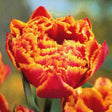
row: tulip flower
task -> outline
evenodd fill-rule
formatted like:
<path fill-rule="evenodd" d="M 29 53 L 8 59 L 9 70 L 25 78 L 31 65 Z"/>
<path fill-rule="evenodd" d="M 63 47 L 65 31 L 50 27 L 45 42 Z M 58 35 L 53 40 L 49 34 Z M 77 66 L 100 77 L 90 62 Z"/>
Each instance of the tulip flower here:
<path fill-rule="evenodd" d="M 35 112 L 32 110 L 28 111 L 30 110 L 20 105 L 17 105 L 15 109 L 15 112 Z"/>
<path fill-rule="evenodd" d="M 80 87 L 73 91 L 75 92 L 70 96 L 66 98 L 64 98 L 61 100 L 62 106 L 62 111 L 65 112 L 111 112 L 112 110 L 112 82 L 107 78 L 103 78 L 101 77 L 97 79 L 93 87 L 91 88 L 82 88 Z"/>
<path fill-rule="evenodd" d="M 13 19 L 12 20 L 10 24 L 10 33 L 7 33 L 6 42 L 6 49 L 8 54 L 14 65 L 18 70 L 19 71 L 21 70 L 27 80 L 37 88 L 37 94 L 39 97 L 52 98 L 60 98 L 66 96 L 67 96 L 73 93 L 73 89 L 78 87 L 85 83 L 99 68 L 102 64 L 103 63 L 108 51 L 107 45 L 105 40 L 102 45 L 97 42 L 95 37 L 92 31 L 92 27 L 90 22 L 88 18 L 79 20 L 74 20 L 72 16 L 70 16 L 54 19 L 47 11 L 44 7 L 41 6 L 35 10 L 29 19 L 26 23 L 19 20 Z"/>

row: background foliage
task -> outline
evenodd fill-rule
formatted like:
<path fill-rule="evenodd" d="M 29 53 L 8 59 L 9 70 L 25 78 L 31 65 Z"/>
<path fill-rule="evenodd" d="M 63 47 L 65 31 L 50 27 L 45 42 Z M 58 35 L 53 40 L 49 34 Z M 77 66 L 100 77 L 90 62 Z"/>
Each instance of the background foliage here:
<path fill-rule="evenodd" d="M 109 51 L 105 61 L 101 68 L 96 73 L 89 81 L 91 83 L 93 83 L 97 77 L 102 76 L 110 78 L 112 80 L 112 33 L 112 1 L 110 0 L 63 0 L 54 0 L 56 1 L 50 0 L 0 0 L 0 49 L 2 53 L 4 62 L 9 64 L 10 65 L 12 70 L 11 74 L 7 79 L 5 83 L 0 87 L 0 92 L 2 92 L 6 97 L 9 103 L 9 107 L 12 109 L 15 104 L 24 104 L 22 105 L 26 106 L 25 98 L 24 97 L 22 84 L 20 75 L 16 70 L 9 59 L 6 52 L 5 47 L 5 42 L 6 34 L 7 30 L 9 33 L 9 25 L 12 18 L 18 19 L 23 21 L 26 22 L 27 22 L 31 14 L 37 7 L 41 5 L 45 7 L 51 15 L 55 18 L 64 16 L 71 15 L 75 18 L 73 19 L 80 19 L 88 17 L 90 20 L 92 24 L 93 31 L 95 35 L 98 42 L 101 43 L 105 40 L 106 40 L 109 48 Z"/>

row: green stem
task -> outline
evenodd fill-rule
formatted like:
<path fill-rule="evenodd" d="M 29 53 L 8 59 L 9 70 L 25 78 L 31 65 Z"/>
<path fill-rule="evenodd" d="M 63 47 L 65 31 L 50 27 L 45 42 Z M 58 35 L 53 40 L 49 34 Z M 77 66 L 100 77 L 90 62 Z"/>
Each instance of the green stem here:
<path fill-rule="evenodd" d="M 45 98 L 47 99 L 45 99 L 44 112 L 50 112 L 51 109 L 52 99 Z"/>
<path fill-rule="evenodd" d="M 22 80 L 25 94 L 28 106 L 30 109 L 34 110 L 34 112 L 39 112 L 39 109 L 32 94 L 31 88 L 29 83 L 25 77 L 23 73 L 22 74 Z"/>
<path fill-rule="evenodd" d="M 38 107 L 39 107 L 39 101 L 38 103 L 39 100 L 36 93 L 36 89 L 33 85 L 33 97 L 35 102 Z"/>
<path fill-rule="evenodd" d="M 13 112 L 15 112 L 15 108 L 16 108 L 18 104 L 15 104 L 13 108 Z"/>

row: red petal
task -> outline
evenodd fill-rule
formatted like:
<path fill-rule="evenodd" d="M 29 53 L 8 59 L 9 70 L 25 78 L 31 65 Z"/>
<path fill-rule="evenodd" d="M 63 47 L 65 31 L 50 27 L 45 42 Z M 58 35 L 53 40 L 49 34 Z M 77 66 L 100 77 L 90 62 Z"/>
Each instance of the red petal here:
<path fill-rule="evenodd" d="M 84 88 L 82 92 L 79 96 L 79 98 L 81 98 L 87 106 L 89 108 L 92 110 L 94 111 L 92 112 L 104 112 L 103 99 L 100 93 L 94 89 L 89 88 L 85 88 L 85 90 Z"/>
<path fill-rule="evenodd" d="M 10 25 L 12 25 L 14 27 L 21 29 L 25 26 L 25 23 L 19 20 L 13 19 L 12 20 Z"/>
<path fill-rule="evenodd" d="M 69 86 L 65 83 L 64 84 L 64 80 L 63 82 L 62 80 L 59 76 L 54 74 L 54 75 L 48 77 L 46 81 L 40 85 L 37 89 L 37 95 L 40 97 L 45 98 L 43 97 L 48 98 L 61 98 L 65 96 L 65 97 L 73 93 L 73 88 Z"/>
<path fill-rule="evenodd" d="M 88 23 L 90 27 L 91 30 L 92 28 L 92 26 L 90 20 L 87 18 L 82 19 L 85 20 L 88 22 Z"/>
<path fill-rule="evenodd" d="M 43 77 L 44 77 L 42 73 L 43 73 L 43 69 L 41 65 L 40 64 L 36 64 L 35 63 L 31 64 L 20 64 L 22 72 L 23 72 L 28 81 L 36 87 L 37 87 L 40 82 L 40 79 L 41 81 Z M 37 82 L 38 82 L 38 83 L 37 84 Z"/>
<path fill-rule="evenodd" d="M 6 50 L 8 54 L 9 57 L 14 65 L 17 69 L 19 72 L 19 69 L 15 60 L 15 58 L 12 51 L 12 41 L 10 37 L 10 35 L 7 31 L 6 38 L 6 45 L 5 43 Z"/>
<path fill-rule="evenodd" d="M 5 97 L 0 94 L 0 112 L 10 112 L 8 108 L 8 104 L 5 98 Z"/>
<path fill-rule="evenodd" d="M 83 76 L 83 74 L 84 76 L 87 69 L 85 67 L 84 69 L 80 67 L 68 67 L 67 72 L 69 74 L 67 74 L 71 83 L 72 87 L 74 88 L 80 85 L 79 84 L 79 83 L 81 79 Z"/>
<path fill-rule="evenodd" d="M 89 108 L 87 106 L 82 99 L 79 99 L 76 104 L 75 107 L 76 112 L 91 112 L 93 111 Z M 73 112 L 74 112 L 74 111 L 73 110 Z"/>
<path fill-rule="evenodd" d="M 97 71 L 104 61 L 105 58 L 108 52 L 108 48 L 105 40 L 100 48 L 99 48 L 97 57 L 95 57 L 95 59 L 93 63 L 92 64 L 92 69 L 94 70 L 92 70 L 94 74 L 96 71 Z"/>
<path fill-rule="evenodd" d="M 16 61 L 19 63 L 24 63 L 22 64 L 26 63 L 24 64 L 29 64 L 34 61 L 33 60 L 28 54 L 25 54 L 23 49 L 19 48 L 15 50 L 17 51 L 14 53 Z"/>
<path fill-rule="evenodd" d="M 88 41 L 86 45 L 87 46 L 86 49 L 87 58 L 89 61 L 91 57 L 98 48 L 98 44 L 96 40 L 94 39 L 89 41 Z"/>
<path fill-rule="evenodd" d="M 43 6 L 41 6 L 37 8 L 33 13 L 30 18 L 31 19 L 32 19 L 38 16 L 44 16 L 48 18 L 51 18 L 51 16 Z"/>
<path fill-rule="evenodd" d="M 24 29 L 25 23 L 19 20 L 13 19 L 12 20 L 10 25 L 11 35 L 13 35 L 15 37 L 17 34 L 20 35 L 22 31 L 23 27 Z"/>

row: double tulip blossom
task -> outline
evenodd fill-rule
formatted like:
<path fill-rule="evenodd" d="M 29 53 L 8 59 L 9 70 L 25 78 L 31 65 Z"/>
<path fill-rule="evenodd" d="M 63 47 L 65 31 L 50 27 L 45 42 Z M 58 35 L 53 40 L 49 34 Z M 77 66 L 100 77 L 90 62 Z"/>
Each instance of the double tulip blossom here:
<path fill-rule="evenodd" d="M 21 70 L 29 82 L 34 85 L 37 89 L 37 94 L 39 97 L 56 98 L 60 98 L 66 96 L 67 96 L 73 93 L 73 89 L 85 83 L 98 69 L 102 64 L 107 54 L 108 50 L 107 45 L 105 40 L 101 46 L 98 42 L 97 42 L 93 33 L 92 32 L 92 28 L 89 19 L 83 19 L 78 21 L 73 19 L 73 17 L 71 16 L 64 17 L 55 19 L 48 13 L 44 7 L 41 6 L 35 10 L 31 16 L 27 23 L 25 23 L 19 20 L 13 19 L 12 20 L 10 24 L 10 33 L 11 34 L 7 33 L 6 44 L 6 49 L 8 54 L 14 65 L 19 71 Z"/>
<path fill-rule="evenodd" d="M 35 112 L 32 110 L 30 110 L 20 105 L 17 105 L 15 109 L 15 112 Z"/>
<path fill-rule="evenodd" d="M 94 86 L 91 88 L 81 88 L 81 87 L 75 90 L 74 89 L 74 93 L 68 97 L 67 98 L 63 98 L 61 101 L 62 105 L 62 111 L 65 112 L 112 112 L 112 83 L 109 79 L 100 77 L 100 78 L 97 79 Z"/>

